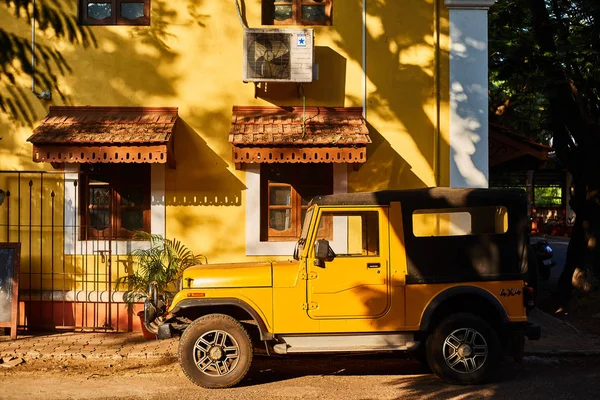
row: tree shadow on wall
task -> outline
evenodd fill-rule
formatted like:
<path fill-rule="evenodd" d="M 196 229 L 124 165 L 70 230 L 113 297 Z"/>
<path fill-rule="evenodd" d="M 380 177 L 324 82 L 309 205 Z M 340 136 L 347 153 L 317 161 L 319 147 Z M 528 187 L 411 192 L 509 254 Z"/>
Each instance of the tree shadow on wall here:
<path fill-rule="evenodd" d="M 212 15 L 199 13 L 197 8 L 203 4 L 197 0 L 190 0 L 187 8 L 189 13 L 192 18 L 187 24 L 195 24 L 203 28 L 207 26 L 207 21 Z"/>
<path fill-rule="evenodd" d="M 182 21 L 186 23 L 191 22 L 180 16 L 179 10 L 166 1 L 152 1 L 151 26 L 129 27 L 130 38 L 125 38 L 109 27 L 97 26 L 94 30 L 101 49 L 92 51 L 80 52 L 79 57 L 68 60 L 77 72 L 69 77 L 70 85 L 77 88 L 87 88 L 77 92 L 77 102 L 84 104 L 98 104 L 98 93 L 93 89 L 102 87 L 102 101 L 118 106 L 140 106 L 148 103 L 148 97 L 178 98 L 177 86 L 182 76 L 174 67 L 181 56 L 180 52 L 170 46 L 176 36 L 173 31 L 178 26 L 171 21 Z"/>
<path fill-rule="evenodd" d="M 367 118 L 372 121 L 376 115 L 379 119 L 378 128 L 389 122 L 402 125 L 412 137 L 415 144 L 414 149 L 394 149 L 406 159 L 414 159 L 412 152 L 418 151 L 434 173 L 436 150 L 441 158 L 447 150 L 448 144 L 442 141 L 436 145 L 434 138 L 437 134 L 434 113 L 436 74 L 435 57 L 432 43 L 434 30 L 434 10 L 436 6 L 443 7 L 443 0 L 430 1 L 414 0 L 399 1 L 384 0 L 375 2 L 368 2 L 367 9 L 369 20 L 369 28 L 366 33 L 367 63 L 368 111 Z M 334 28 L 339 34 L 338 45 L 348 52 L 349 61 L 362 64 L 362 48 L 356 45 L 358 26 L 351 24 L 335 24 Z M 346 12 L 357 17 L 362 14 L 361 2 L 347 2 L 344 6 L 348 8 Z M 445 93 L 442 83 L 447 78 L 443 69 L 439 71 L 440 93 Z M 437 55 L 442 64 L 449 55 L 443 50 Z M 382 132 L 390 140 L 395 132 Z M 446 19 L 440 18 L 440 25 L 445 27 L 447 23 Z M 442 97 L 442 103 L 448 101 Z"/>
<path fill-rule="evenodd" d="M 356 171 L 349 175 L 349 184 L 356 192 L 363 192 L 393 189 L 424 188 L 428 186 L 412 171 L 411 166 L 390 143 L 382 134 L 369 123 L 367 125 L 372 142 L 367 148 L 367 162 L 359 165 Z"/>
<path fill-rule="evenodd" d="M 151 25 L 135 27 L 131 33 L 131 39 L 151 46 L 159 51 L 162 57 L 166 57 L 168 61 L 172 61 L 177 54 L 173 52 L 168 44 L 168 40 L 177 37 L 169 31 L 169 28 L 176 19 L 178 12 L 174 9 L 168 8 L 165 2 L 155 0 L 152 4 Z M 191 3 L 187 8 L 191 12 Z"/>
<path fill-rule="evenodd" d="M 201 0 L 189 1 L 188 8 L 189 15 L 166 0 L 156 0 L 152 2 L 151 26 L 126 27 L 131 37 L 125 39 L 118 31 L 106 26 L 87 26 L 79 24 L 77 2 L 69 0 L 39 1 L 36 5 L 36 63 L 35 74 L 31 66 L 30 13 L 32 0 L 9 0 L 0 6 L 0 20 L 9 22 L 0 28 L 0 110 L 16 123 L 22 125 L 32 125 L 46 112 L 47 104 L 37 99 L 28 86 L 22 86 L 21 82 L 34 77 L 37 90 L 48 90 L 52 92 L 52 104 L 72 105 L 71 93 L 60 91 L 63 84 L 72 89 L 78 103 L 92 105 L 98 102 L 98 89 L 102 90 L 102 101 L 112 103 L 102 105 L 137 106 L 145 102 L 148 95 L 176 96 L 175 88 L 180 77 L 175 69 L 169 67 L 177 61 L 180 54 L 168 45 L 177 37 L 172 30 L 179 25 L 189 26 L 196 25 L 196 29 L 204 29 L 207 16 L 196 12 L 196 8 L 202 5 Z M 71 53 L 65 53 L 59 46 L 65 43 L 80 45 Z M 198 18 L 205 22 L 198 24 Z"/>
<path fill-rule="evenodd" d="M 23 160 L 31 159 L 31 147 L 22 145 L 29 134 L 24 128 L 19 130 L 19 126 L 33 125 L 46 113 L 48 105 L 76 105 L 138 106 L 146 104 L 148 96 L 159 96 L 167 98 L 176 98 L 176 87 L 181 75 L 172 67 L 178 60 L 180 53 L 169 47 L 168 42 L 173 36 L 168 23 L 170 19 L 175 19 L 179 16 L 174 8 L 169 8 L 166 1 L 153 1 L 152 26 L 128 27 L 131 38 L 121 36 L 118 31 L 106 26 L 89 27 L 77 25 L 77 13 L 75 3 L 67 5 L 64 0 L 50 4 L 61 13 L 54 25 L 64 30 L 65 19 L 75 24 L 74 28 L 90 34 L 88 40 L 78 39 L 82 46 L 63 53 L 62 47 L 69 41 L 68 37 L 59 36 L 50 41 L 47 37 L 52 31 L 46 32 L 39 28 L 36 33 L 36 48 L 40 51 L 48 50 L 54 55 L 44 62 L 42 57 L 37 61 L 36 76 L 47 76 L 47 80 L 37 84 L 38 90 L 51 90 L 54 99 L 49 103 L 39 100 L 31 92 L 30 88 L 20 86 L 30 71 L 30 37 L 23 28 L 27 26 L 28 20 L 14 18 L 0 5 L 0 20 L 10 22 L 0 28 L 0 46 L 3 30 L 16 32 L 8 34 L 13 40 L 10 44 L 23 53 L 17 57 L 26 57 L 22 69 L 13 71 L 16 82 L 15 86 L 9 82 L 2 71 L 3 64 L 13 53 L 0 53 L 0 96 L 4 96 L 6 107 L 0 111 L 0 157 L 13 158 L 13 167 L 29 169 L 32 165 Z M 63 70 L 57 70 L 53 63 L 54 58 L 64 65 Z M 188 16 L 179 18 L 190 24 Z M 60 87 L 68 89 L 61 96 Z"/>
<path fill-rule="evenodd" d="M 167 201 L 167 206 L 241 206 L 242 191 L 247 188 L 229 169 L 228 165 L 186 121 L 179 120 L 175 129 L 175 158 L 177 165 L 176 170 L 168 170 L 167 175 L 166 190 L 168 194 Z"/>
<path fill-rule="evenodd" d="M 303 86 L 308 106 L 340 107 L 344 107 L 346 87 L 346 58 L 327 46 L 315 46 L 315 62 L 319 67 L 319 79 Z M 263 99 L 277 105 L 302 105 L 302 90 L 299 84 L 292 83 L 263 82 L 256 85 L 256 97 Z"/>
<path fill-rule="evenodd" d="M 54 46 L 43 43 L 37 43 L 35 49 L 36 69 L 32 68 L 31 61 L 32 54 L 31 43 L 31 37 L 23 37 L 13 32 L 19 30 L 16 23 L 10 23 L 0 28 L 0 110 L 8 115 L 18 123 L 32 125 L 37 118 L 32 94 L 29 90 L 18 85 L 18 80 L 25 76 L 33 77 L 36 86 L 47 90 L 51 90 L 64 102 L 66 97 L 57 85 L 58 76 L 67 74 L 71 72 L 71 67 L 60 52 Z M 31 25 L 32 10 L 39 31 L 52 34 L 57 40 L 65 40 L 73 44 L 85 47 L 96 46 L 96 39 L 89 27 L 79 25 L 73 2 L 65 0 L 57 0 L 50 2 L 39 2 L 33 7 L 33 0 L 8 0 L 3 2 L 0 17 L 4 21 L 8 21 L 20 19 L 24 24 Z M 38 40 L 42 38 L 39 33 L 35 35 Z"/>

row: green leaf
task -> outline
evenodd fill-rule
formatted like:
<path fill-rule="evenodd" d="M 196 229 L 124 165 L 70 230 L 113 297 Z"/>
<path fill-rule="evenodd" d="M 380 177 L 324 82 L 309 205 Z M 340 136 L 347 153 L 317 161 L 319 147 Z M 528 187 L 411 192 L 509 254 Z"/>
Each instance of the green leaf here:
<path fill-rule="evenodd" d="M 135 240 L 149 243 L 148 248 L 140 248 L 131 252 L 134 264 L 134 273 L 115 280 L 115 290 L 128 290 L 125 300 L 129 303 L 146 299 L 149 284 L 155 281 L 160 293 L 169 293 L 169 288 L 174 286 L 182 276 L 184 270 L 193 265 L 201 264 L 207 259 L 201 255 L 197 255 L 176 239 L 166 239 L 160 235 L 152 234 L 145 232 L 135 232 L 133 238 Z"/>

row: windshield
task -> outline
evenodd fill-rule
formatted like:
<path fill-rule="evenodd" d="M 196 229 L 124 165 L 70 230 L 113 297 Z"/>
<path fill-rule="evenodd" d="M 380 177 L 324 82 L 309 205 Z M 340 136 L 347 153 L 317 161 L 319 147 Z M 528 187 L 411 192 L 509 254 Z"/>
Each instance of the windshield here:
<path fill-rule="evenodd" d="M 298 240 L 298 244 L 297 246 L 298 250 L 302 250 L 306 242 L 306 241 L 308 234 L 310 223 L 314 212 L 314 208 L 312 207 L 307 210 L 303 223 L 300 239 Z"/>

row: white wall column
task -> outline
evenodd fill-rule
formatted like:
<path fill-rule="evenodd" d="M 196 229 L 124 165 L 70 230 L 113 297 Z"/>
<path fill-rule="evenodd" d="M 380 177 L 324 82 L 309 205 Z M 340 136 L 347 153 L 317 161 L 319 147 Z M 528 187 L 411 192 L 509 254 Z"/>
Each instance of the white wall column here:
<path fill-rule="evenodd" d="M 466 188 L 471 187 L 489 187 L 488 113 L 488 8 L 494 4 L 496 0 L 444 0 L 449 9 L 450 29 L 450 160 L 450 186 Z"/>

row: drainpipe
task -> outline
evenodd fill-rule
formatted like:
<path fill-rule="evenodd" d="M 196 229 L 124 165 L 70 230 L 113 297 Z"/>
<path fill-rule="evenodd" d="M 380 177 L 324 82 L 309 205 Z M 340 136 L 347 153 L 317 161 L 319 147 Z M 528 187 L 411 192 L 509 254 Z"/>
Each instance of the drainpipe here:
<path fill-rule="evenodd" d="M 37 1 L 33 0 L 32 4 L 33 8 L 31 19 L 32 34 L 31 43 L 31 52 L 32 82 L 32 93 L 40 99 L 45 100 L 51 100 L 52 95 L 50 91 L 43 91 L 40 93 L 37 92 L 35 88 L 35 20 L 36 6 L 36 2 Z"/>
<path fill-rule="evenodd" d="M 367 63 L 366 52 L 367 42 L 366 44 L 367 32 L 366 18 L 367 16 L 367 0 L 362 0 L 362 66 L 363 74 L 362 78 L 363 82 L 363 117 L 366 121 L 367 115 L 367 84 L 366 65 Z"/>
<path fill-rule="evenodd" d="M 440 153 L 441 126 L 441 99 L 442 99 L 440 91 L 441 88 L 440 79 L 441 70 L 440 65 L 441 60 L 440 51 L 441 42 L 440 41 L 440 0 L 435 0 L 434 3 L 434 86 L 435 98 L 434 113 L 435 121 L 434 136 L 432 168 L 434 174 L 435 186 L 441 186 L 440 159 L 439 161 Z"/>

